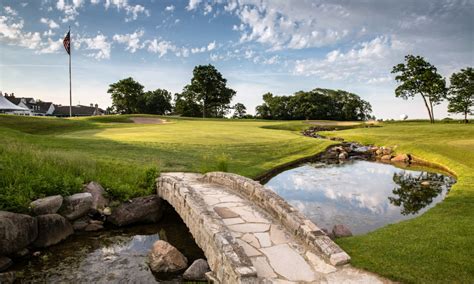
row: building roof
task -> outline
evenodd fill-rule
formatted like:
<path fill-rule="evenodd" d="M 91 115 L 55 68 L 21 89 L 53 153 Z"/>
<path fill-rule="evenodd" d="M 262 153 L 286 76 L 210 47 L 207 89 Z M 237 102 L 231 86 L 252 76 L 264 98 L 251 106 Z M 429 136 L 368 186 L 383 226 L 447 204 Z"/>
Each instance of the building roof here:
<path fill-rule="evenodd" d="M 29 110 L 19 106 L 18 106 L 11 102 L 6 98 L 1 95 L 0 96 L 0 110 L 5 111 L 27 111 Z"/>
<path fill-rule="evenodd" d="M 105 112 L 103 110 L 99 108 L 98 111 L 100 113 L 96 113 L 96 109 L 97 108 L 88 106 L 79 105 L 77 106 L 72 106 L 72 115 L 75 116 L 91 116 L 100 114 Z M 60 116 L 69 116 L 69 106 L 54 105 L 55 109 L 53 115 Z"/>
<path fill-rule="evenodd" d="M 6 99 L 12 103 L 16 105 L 20 104 L 21 100 L 21 98 L 19 98 L 12 96 L 6 96 L 5 99 Z"/>
<path fill-rule="evenodd" d="M 47 113 L 47 112 L 52 104 L 54 103 L 50 102 L 45 102 L 38 101 L 37 100 L 36 105 L 40 108 L 34 111 L 36 112 L 41 113 Z"/>

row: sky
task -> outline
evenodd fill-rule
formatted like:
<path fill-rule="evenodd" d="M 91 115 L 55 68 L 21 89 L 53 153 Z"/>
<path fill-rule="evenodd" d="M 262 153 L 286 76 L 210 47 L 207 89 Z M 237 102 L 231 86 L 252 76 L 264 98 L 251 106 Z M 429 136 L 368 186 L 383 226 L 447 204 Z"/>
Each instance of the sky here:
<path fill-rule="evenodd" d="M 123 78 L 132 77 L 150 90 L 164 88 L 173 93 L 181 92 L 184 86 L 190 82 L 194 65 L 213 64 L 228 81 L 228 86 L 238 92 L 232 103 L 243 102 L 251 114 L 262 101 L 262 95 L 268 91 L 276 95 L 290 95 L 301 90 L 307 91 L 317 88 L 340 89 L 355 93 L 372 104 L 373 114 L 378 118 L 399 118 L 403 113 L 412 118 L 428 118 L 421 97 L 406 101 L 395 97 L 394 90 L 397 85 L 390 71 L 394 65 L 402 62 L 407 54 L 420 55 L 437 67 L 439 72 L 448 79 L 451 74 L 474 64 L 474 0 L 360 0 L 356 1 L 338 0 L 293 0 L 197 0 L 175 1 L 153 0 L 0 0 L 0 90 L 21 97 L 30 97 L 62 104 L 69 104 L 68 59 L 62 41 L 70 25 L 72 37 L 72 76 L 73 104 L 98 103 L 102 109 L 112 104 L 107 90 L 109 85 Z M 448 117 L 445 103 L 434 108 L 437 118 Z"/>

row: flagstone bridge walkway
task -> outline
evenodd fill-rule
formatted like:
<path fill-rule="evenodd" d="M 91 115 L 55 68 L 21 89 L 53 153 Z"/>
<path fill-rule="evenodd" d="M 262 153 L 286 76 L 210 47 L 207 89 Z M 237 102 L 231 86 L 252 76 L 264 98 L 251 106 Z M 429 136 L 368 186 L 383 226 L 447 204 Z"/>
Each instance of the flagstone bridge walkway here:
<path fill-rule="evenodd" d="M 264 187 L 257 182 L 238 175 L 213 171 L 204 175 L 191 173 L 163 173 L 157 181 L 157 194 L 171 204 L 180 215 L 206 256 L 211 270 L 208 274 L 209 279 L 218 283 L 382 283 L 387 281 L 367 272 L 353 268 L 348 264 L 350 257 L 315 225 L 271 190 Z"/>

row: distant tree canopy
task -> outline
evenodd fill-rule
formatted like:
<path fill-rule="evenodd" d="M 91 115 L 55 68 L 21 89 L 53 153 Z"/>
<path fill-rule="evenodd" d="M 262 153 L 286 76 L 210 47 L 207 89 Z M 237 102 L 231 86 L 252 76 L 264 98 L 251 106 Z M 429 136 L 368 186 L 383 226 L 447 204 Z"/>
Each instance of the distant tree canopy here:
<path fill-rule="evenodd" d="M 428 112 L 431 123 L 434 123 L 434 113 L 433 106 L 441 103 L 441 102 L 446 96 L 447 90 L 445 80 L 441 75 L 437 73 L 437 69 L 423 58 L 420 56 L 407 55 L 405 58 L 405 63 L 401 63 L 393 67 L 392 72 L 396 74 L 395 80 L 401 84 L 395 89 L 395 95 L 404 99 L 418 95 L 422 97 Z"/>
<path fill-rule="evenodd" d="M 307 119 L 342 120 L 366 120 L 371 118 L 370 114 L 372 111 L 370 103 L 360 98 L 358 95 L 340 90 L 320 89 L 318 88 L 308 92 L 300 91 L 291 96 L 275 96 L 269 92 L 263 95 L 263 104 L 256 107 L 257 117 L 268 119 L 284 120 Z"/>
<path fill-rule="evenodd" d="M 136 113 L 157 114 L 161 115 L 171 111 L 172 110 L 171 101 L 171 93 L 163 89 L 157 89 L 153 91 L 144 92 L 144 86 L 133 79 L 134 78 L 128 77 L 110 85 L 108 91 L 112 98 L 112 105 L 115 112 L 122 114 L 132 114 Z"/>
<path fill-rule="evenodd" d="M 199 65 L 194 68 L 193 73 L 193 77 L 190 84 L 184 87 L 182 94 L 176 94 L 175 112 L 184 116 L 220 117 L 226 116 L 230 108 L 230 103 L 236 92 L 226 86 L 227 81 L 217 69 L 212 65 Z"/>
<path fill-rule="evenodd" d="M 453 113 L 462 113 L 464 116 L 464 120 L 467 124 L 468 120 L 466 116 L 474 114 L 474 69 L 471 67 L 463 69 L 457 73 L 453 73 L 450 79 L 450 85 L 448 99 L 449 102 L 448 107 L 448 112 Z"/>
<path fill-rule="evenodd" d="M 234 111 L 233 118 L 242 118 L 246 117 L 246 108 L 244 104 L 240 103 L 236 103 L 233 107 Z"/>

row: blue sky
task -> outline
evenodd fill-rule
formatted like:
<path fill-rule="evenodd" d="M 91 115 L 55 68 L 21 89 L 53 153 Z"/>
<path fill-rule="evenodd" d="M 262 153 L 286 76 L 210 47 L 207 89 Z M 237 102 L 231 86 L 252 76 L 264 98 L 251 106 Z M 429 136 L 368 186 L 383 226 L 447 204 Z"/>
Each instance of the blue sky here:
<path fill-rule="evenodd" d="M 441 74 L 448 77 L 461 68 L 474 65 L 474 2 L 469 0 L 369 1 L 326 1 L 230 0 L 149 1 L 127 0 L 0 0 L 0 90 L 20 96 L 29 96 L 68 105 L 68 57 L 62 46 L 62 39 L 71 25 L 73 48 L 73 104 L 97 103 L 104 108 L 112 103 L 106 92 L 109 84 L 130 76 L 142 83 L 146 89 L 164 88 L 174 93 L 179 92 L 191 79 L 193 67 L 200 64 L 214 64 L 228 80 L 229 86 L 238 92 L 234 102 L 244 102 L 251 114 L 265 92 L 271 92 L 277 95 L 288 95 L 300 90 L 310 90 L 316 87 L 342 89 L 357 93 L 372 104 L 375 115 L 380 118 L 397 118 L 402 114 L 408 114 L 410 118 L 425 118 L 426 114 L 421 99 L 406 101 L 394 97 L 395 82 L 390 71 L 392 66 L 402 61 L 405 54 L 421 55 L 437 67 Z M 445 103 L 434 110 L 438 118 L 447 116 Z"/>

